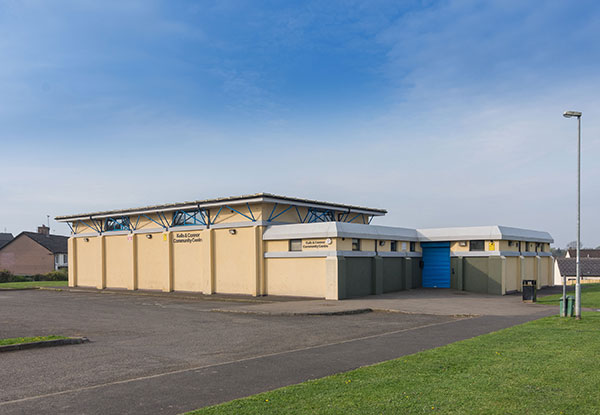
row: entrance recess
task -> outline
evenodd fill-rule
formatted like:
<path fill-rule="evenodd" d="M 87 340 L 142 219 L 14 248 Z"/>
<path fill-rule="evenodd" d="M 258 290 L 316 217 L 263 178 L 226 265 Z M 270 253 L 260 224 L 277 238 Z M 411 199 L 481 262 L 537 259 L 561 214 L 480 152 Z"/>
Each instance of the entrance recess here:
<path fill-rule="evenodd" d="M 450 266 L 450 242 L 428 242 L 426 243 L 421 243 L 422 251 L 423 268 L 422 273 L 422 286 L 433 288 L 450 288 L 451 267 Z"/>

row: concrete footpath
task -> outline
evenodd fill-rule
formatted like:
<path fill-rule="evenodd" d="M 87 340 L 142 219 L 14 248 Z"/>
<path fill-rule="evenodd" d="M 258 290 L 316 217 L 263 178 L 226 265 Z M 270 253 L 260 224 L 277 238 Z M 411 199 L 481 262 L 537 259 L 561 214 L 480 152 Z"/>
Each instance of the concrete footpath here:
<path fill-rule="evenodd" d="M 278 301 L 257 304 L 247 303 L 229 304 L 213 308 L 213 311 L 226 312 L 280 315 L 325 315 L 348 314 L 372 311 L 398 312 L 412 314 L 448 315 L 457 316 L 513 316 L 526 315 L 539 310 L 546 310 L 555 309 L 551 306 L 523 303 L 520 295 L 497 296 L 445 289 L 417 289 L 392 293 L 338 301 L 326 300 L 314 300 Z"/>

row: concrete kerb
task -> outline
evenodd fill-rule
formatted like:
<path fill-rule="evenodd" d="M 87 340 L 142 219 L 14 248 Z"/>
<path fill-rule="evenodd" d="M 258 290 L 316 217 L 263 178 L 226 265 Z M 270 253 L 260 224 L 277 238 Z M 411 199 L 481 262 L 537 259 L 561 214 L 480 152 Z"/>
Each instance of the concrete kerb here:
<path fill-rule="evenodd" d="M 368 313 L 375 311 L 377 311 L 370 308 L 360 308 L 358 309 L 354 309 L 338 311 L 334 311 L 296 312 L 277 312 L 254 310 L 219 309 L 213 309 L 209 311 L 213 312 L 223 313 L 242 314 L 260 315 L 277 316 L 326 316 L 349 315 Z"/>
<path fill-rule="evenodd" d="M 207 301 L 230 302 L 245 303 L 268 304 L 275 302 L 271 300 L 266 300 L 258 298 L 248 297 L 237 297 L 233 295 L 203 295 L 201 294 L 193 295 L 177 292 L 163 292 L 141 291 L 137 290 L 133 291 L 129 290 L 102 289 L 86 288 L 74 288 L 38 287 L 39 290 L 54 291 L 62 291 L 74 293 L 111 294 L 117 295 L 140 296 L 163 298 L 168 298 L 199 301 Z"/>
<path fill-rule="evenodd" d="M 5 345 L 0 346 L 0 352 L 6 352 L 29 349 L 38 348 L 51 347 L 76 344 L 80 344 L 89 342 L 89 339 L 85 337 L 70 337 L 72 338 L 49 340 Z"/>

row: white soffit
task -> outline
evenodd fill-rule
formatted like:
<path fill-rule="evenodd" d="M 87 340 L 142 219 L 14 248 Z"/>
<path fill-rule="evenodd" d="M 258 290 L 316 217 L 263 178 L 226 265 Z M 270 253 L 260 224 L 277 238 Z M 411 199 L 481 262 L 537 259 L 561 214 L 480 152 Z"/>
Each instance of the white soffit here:
<path fill-rule="evenodd" d="M 347 223 L 341 222 L 321 222 L 317 223 L 292 224 L 284 225 L 274 225 L 270 226 L 263 232 L 263 240 L 303 239 L 308 238 L 341 237 L 386 240 L 418 241 L 417 231 L 412 229 L 362 224 Z"/>
<path fill-rule="evenodd" d="M 550 234 L 546 232 L 495 225 L 494 226 L 461 227 L 417 229 L 419 240 L 423 242 L 432 241 L 448 241 L 471 240 L 515 240 L 550 243 L 555 242 Z"/>

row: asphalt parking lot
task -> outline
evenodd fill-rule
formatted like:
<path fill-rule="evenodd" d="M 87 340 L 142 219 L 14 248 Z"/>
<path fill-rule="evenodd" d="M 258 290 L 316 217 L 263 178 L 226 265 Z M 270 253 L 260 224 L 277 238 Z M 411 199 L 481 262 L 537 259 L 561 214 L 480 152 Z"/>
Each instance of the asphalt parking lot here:
<path fill-rule="evenodd" d="M 0 357 L 3 375 L 0 379 L 0 413 L 70 413 L 93 414 L 120 413 L 142 414 L 157 413 L 176 414 L 200 407 L 390 359 L 492 331 L 550 314 L 549 309 L 531 309 L 527 314 L 506 316 L 482 316 L 473 318 L 437 315 L 382 312 L 348 315 L 322 316 L 292 316 L 244 314 L 211 312 L 215 308 L 236 307 L 226 303 L 128 295 L 42 291 L 0 291 L 0 338 L 56 334 L 88 337 L 92 342 L 86 344 L 3 353 Z"/>

